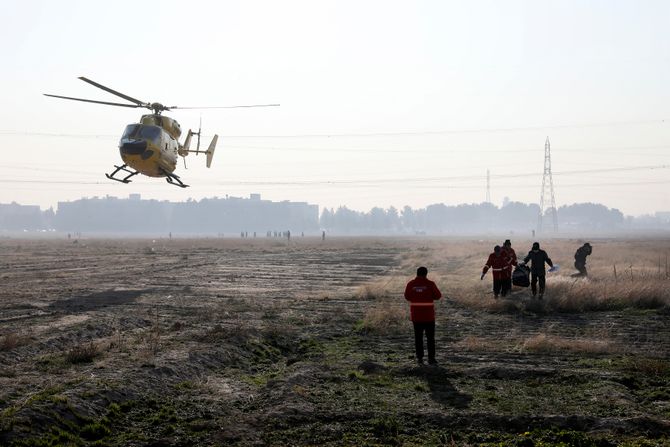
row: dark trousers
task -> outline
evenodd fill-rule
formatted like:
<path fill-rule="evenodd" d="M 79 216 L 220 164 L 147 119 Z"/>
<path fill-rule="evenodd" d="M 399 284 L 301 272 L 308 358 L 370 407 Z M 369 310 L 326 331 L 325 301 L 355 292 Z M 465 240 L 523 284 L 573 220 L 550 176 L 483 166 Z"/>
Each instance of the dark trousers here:
<path fill-rule="evenodd" d="M 493 279 L 493 292 L 496 297 L 501 294 L 504 298 L 511 289 L 511 279 L 504 278 L 506 279 Z"/>
<path fill-rule="evenodd" d="M 424 356 L 423 336 L 424 330 L 425 332 L 427 341 L 428 355 L 429 360 L 435 360 L 435 321 L 430 322 L 413 322 L 415 339 L 415 350 L 417 359 L 421 360 Z"/>
<path fill-rule="evenodd" d="M 585 277 L 587 276 L 587 272 L 586 268 L 585 263 L 575 262 L 574 267 L 580 272 L 577 274 L 573 274 L 572 277 L 578 277 L 582 276 Z"/>
<path fill-rule="evenodd" d="M 537 285 L 539 281 L 539 291 L 540 295 L 543 295 L 545 290 L 545 275 L 538 275 L 534 273 L 531 273 L 531 287 L 533 296 L 536 295 L 537 291 Z"/>

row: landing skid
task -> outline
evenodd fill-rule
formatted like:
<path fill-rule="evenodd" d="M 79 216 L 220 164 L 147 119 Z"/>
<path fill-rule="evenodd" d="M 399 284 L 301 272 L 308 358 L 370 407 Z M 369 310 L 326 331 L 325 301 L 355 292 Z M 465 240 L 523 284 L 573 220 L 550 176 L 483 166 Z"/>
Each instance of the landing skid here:
<path fill-rule="evenodd" d="M 174 174 L 163 170 L 163 172 L 166 176 L 166 181 L 170 184 L 184 188 L 189 187 L 189 185 L 184 184 L 177 175 Z"/>
<path fill-rule="evenodd" d="M 125 183 L 129 183 L 131 182 L 130 178 L 138 174 L 140 172 L 128 169 L 126 164 L 120 166 L 115 165 L 115 170 L 110 174 L 105 174 L 107 178 L 120 182 Z M 128 175 L 121 179 L 114 176 L 120 171 L 128 173 Z"/>

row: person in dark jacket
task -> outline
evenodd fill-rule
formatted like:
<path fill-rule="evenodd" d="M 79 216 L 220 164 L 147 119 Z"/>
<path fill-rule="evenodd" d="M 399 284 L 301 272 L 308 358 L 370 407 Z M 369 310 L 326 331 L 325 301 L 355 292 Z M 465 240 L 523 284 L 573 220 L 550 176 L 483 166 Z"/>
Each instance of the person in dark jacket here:
<path fill-rule="evenodd" d="M 494 252 L 490 254 L 482 270 L 482 273 L 480 279 L 482 280 L 489 269 L 492 269 L 494 298 L 497 299 L 500 294 L 504 298 L 508 291 L 508 283 L 511 279 L 510 262 L 510 258 L 505 254 L 501 247 L 496 245 L 494 248 Z"/>
<path fill-rule="evenodd" d="M 434 301 L 440 299 L 442 295 L 435 283 L 427 278 L 428 271 L 426 267 L 419 267 L 417 270 L 417 276 L 407 284 L 404 295 L 405 299 L 410 302 L 410 318 L 413 323 L 415 339 L 415 350 L 418 364 L 423 364 L 424 351 L 423 342 L 423 333 L 425 332 L 427 341 L 428 355 L 428 363 L 435 366 L 437 363 L 435 355 L 435 318 Z"/>
<path fill-rule="evenodd" d="M 578 248 L 574 256 L 575 260 L 574 266 L 579 272 L 570 276 L 574 277 L 587 277 L 586 262 L 586 257 L 592 254 L 592 248 L 589 242 L 585 244 L 579 248 Z"/>
<path fill-rule="evenodd" d="M 539 298 L 542 299 L 545 289 L 546 280 L 545 279 L 546 274 L 545 267 L 545 263 L 553 268 L 553 263 L 545 251 L 540 249 L 540 245 L 538 242 L 534 242 L 531 250 L 524 259 L 522 264 L 527 264 L 530 260 L 531 264 L 531 286 L 533 298 L 537 293 L 537 285 L 539 281 Z"/>

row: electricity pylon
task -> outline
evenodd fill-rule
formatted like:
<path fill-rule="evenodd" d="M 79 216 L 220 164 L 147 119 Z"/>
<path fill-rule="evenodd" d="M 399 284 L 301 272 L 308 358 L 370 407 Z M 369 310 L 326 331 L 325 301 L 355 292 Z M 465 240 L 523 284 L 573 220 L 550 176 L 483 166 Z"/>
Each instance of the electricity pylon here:
<path fill-rule="evenodd" d="M 554 232 L 558 232 L 558 223 L 556 206 L 551 168 L 551 158 L 549 137 L 547 137 L 545 144 L 545 150 L 544 169 L 541 194 L 540 206 L 540 210 L 538 218 L 538 233 L 542 231 L 545 209 L 545 195 L 547 187 L 550 189 L 550 207 L 546 210 L 551 212 Z"/>

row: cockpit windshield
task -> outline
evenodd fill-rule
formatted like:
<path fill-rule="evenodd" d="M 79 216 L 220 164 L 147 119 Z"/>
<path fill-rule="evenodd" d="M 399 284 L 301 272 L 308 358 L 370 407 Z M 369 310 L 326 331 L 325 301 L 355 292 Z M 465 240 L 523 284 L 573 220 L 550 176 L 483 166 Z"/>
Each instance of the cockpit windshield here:
<path fill-rule="evenodd" d="M 136 135 L 138 130 L 140 126 L 139 124 L 128 124 L 122 136 L 122 138 L 136 138 Z"/>
<path fill-rule="evenodd" d="M 161 128 L 157 126 L 147 125 L 133 124 L 129 124 L 126 128 L 123 134 L 122 139 L 144 139 L 155 143 L 159 143 L 161 132 Z"/>

